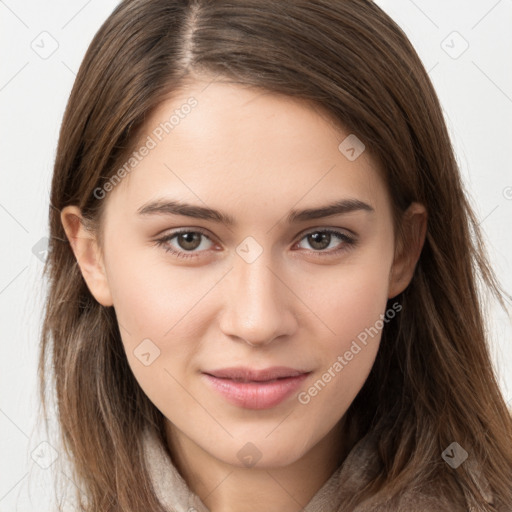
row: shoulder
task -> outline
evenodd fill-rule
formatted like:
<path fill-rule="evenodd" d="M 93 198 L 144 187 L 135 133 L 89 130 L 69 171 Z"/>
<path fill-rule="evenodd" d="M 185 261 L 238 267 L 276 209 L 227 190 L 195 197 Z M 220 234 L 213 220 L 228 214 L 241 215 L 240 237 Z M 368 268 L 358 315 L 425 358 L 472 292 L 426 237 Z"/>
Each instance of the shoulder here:
<path fill-rule="evenodd" d="M 486 478 L 478 463 L 470 458 L 464 463 L 463 470 L 472 482 L 473 492 L 469 492 L 461 483 L 456 474 L 447 474 L 445 466 L 439 465 L 439 471 L 431 472 L 423 479 L 419 478 L 405 486 L 402 490 L 391 496 L 386 486 L 382 487 L 375 494 L 369 495 L 350 511 L 357 512 L 479 512 L 495 510 L 493 494 Z M 350 501 L 350 497 L 364 490 L 382 472 L 382 467 L 379 463 L 377 437 L 371 433 L 359 441 L 349 455 L 342 467 L 339 482 L 344 500 Z M 478 506 L 475 499 L 475 493 L 480 494 L 483 506 Z"/>
<path fill-rule="evenodd" d="M 409 488 L 397 494 L 389 499 L 385 499 L 380 492 L 365 500 L 356 507 L 353 512 L 468 512 L 470 511 L 463 493 L 459 490 L 454 494 L 447 494 L 446 489 L 442 489 L 435 485 L 429 486 L 425 485 L 420 487 Z"/>

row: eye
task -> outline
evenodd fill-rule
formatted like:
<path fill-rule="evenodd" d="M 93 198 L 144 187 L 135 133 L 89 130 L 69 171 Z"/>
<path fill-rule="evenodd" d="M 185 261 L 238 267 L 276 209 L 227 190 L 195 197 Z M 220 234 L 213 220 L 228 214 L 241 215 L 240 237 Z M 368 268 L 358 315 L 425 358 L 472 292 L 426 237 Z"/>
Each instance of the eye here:
<path fill-rule="evenodd" d="M 350 248 L 355 245 L 356 241 L 354 237 L 348 235 L 344 232 L 331 229 L 317 229 L 306 234 L 301 240 L 306 240 L 313 249 L 313 252 L 320 253 L 324 252 L 328 255 L 335 255 Z M 336 238 L 338 241 L 338 249 L 326 251 L 328 249 L 333 247 L 332 242 L 336 247 Z"/>
<path fill-rule="evenodd" d="M 156 240 L 155 243 L 159 246 L 163 247 L 165 251 L 170 253 L 180 258 L 192 258 L 197 257 L 202 250 L 207 250 L 212 247 L 204 247 L 203 240 L 201 239 L 206 239 L 213 243 L 209 237 L 202 231 L 197 230 L 183 229 L 166 235 Z M 176 239 L 175 246 L 170 242 Z M 195 251 L 200 248 L 201 250 Z"/>
<path fill-rule="evenodd" d="M 165 251 L 170 253 L 179 258 L 192 258 L 200 256 L 200 253 L 209 249 L 213 246 L 212 240 L 201 230 L 183 229 L 169 233 L 155 241 L 157 246 L 161 246 Z M 323 256 L 332 256 L 348 249 L 356 244 L 356 239 L 341 231 L 330 229 L 318 229 L 308 233 L 302 237 L 296 246 L 299 246 L 302 240 L 306 240 L 313 249 L 312 252 L 317 253 Z M 334 250 L 325 250 L 333 247 L 331 244 L 337 240 L 340 247 Z M 204 238 L 210 242 L 210 246 L 204 247 Z"/>

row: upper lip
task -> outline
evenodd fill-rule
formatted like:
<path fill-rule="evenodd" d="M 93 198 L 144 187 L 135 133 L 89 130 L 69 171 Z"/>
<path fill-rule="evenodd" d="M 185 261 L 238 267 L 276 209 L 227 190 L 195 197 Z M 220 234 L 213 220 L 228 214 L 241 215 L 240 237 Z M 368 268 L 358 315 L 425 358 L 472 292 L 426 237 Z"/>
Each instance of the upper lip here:
<path fill-rule="evenodd" d="M 253 381 L 260 382 L 272 380 L 279 378 L 294 377 L 310 372 L 282 366 L 276 366 L 263 369 L 253 369 L 246 367 L 231 367 L 202 372 L 215 377 L 246 381 Z"/>

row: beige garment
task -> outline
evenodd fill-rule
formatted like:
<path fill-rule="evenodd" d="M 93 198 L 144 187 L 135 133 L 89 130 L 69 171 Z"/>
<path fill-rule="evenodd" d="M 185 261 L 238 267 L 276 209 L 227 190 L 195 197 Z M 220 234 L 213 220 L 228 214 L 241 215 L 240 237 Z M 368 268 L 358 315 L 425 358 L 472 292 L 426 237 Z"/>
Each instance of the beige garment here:
<path fill-rule="evenodd" d="M 301 512 L 347 512 L 343 505 L 355 492 L 363 487 L 366 482 L 370 481 L 378 470 L 375 439 L 368 434 L 355 445 L 341 465 L 317 492 Z M 155 433 L 146 430 L 143 438 L 145 459 L 156 495 L 168 512 L 209 512 L 209 510 L 197 495 L 193 493 L 172 462 L 165 447 Z M 470 505 L 469 498 L 464 506 L 457 506 L 443 498 L 435 488 L 428 491 L 415 489 L 401 495 L 398 502 L 386 505 L 379 504 L 379 501 L 369 498 L 349 512 L 465 512 L 477 510 Z M 485 487 L 480 487 L 489 503 L 493 501 Z M 254 512 L 267 512 L 256 509 Z"/>

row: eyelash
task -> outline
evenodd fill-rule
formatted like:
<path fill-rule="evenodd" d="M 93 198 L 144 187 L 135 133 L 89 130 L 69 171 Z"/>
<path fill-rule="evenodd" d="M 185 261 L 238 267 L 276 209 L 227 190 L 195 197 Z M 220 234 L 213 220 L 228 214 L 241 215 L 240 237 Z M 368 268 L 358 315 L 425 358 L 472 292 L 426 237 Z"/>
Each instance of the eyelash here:
<path fill-rule="evenodd" d="M 174 256 L 179 258 L 188 259 L 198 257 L 202 251 L 194 252 L 178 251 L 167 243 L 180 234 L 187 233 L 198 233 L 205 237 L 211 241 L 210 237 L 202 230 L 198 228 L 195 229 L 183 229 L 175 231 L 160 238 L 155 240 L 155 244 Z M 309 235 L 317 233 L 322 233 L 333 235 L 338 238 L 343 242 L 342 247 L 335 250 L 325 251 L 327 250 L 312 250 L 311 252 L 321 255 L 324 257 L 335 256 L 343 252 L 348 250 L 356 244 L 356 239 L 340 231 L 331 229 L 316 229 L 306 233 L 297 241 L 300 242 Z"/>

